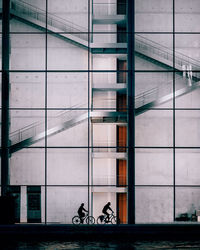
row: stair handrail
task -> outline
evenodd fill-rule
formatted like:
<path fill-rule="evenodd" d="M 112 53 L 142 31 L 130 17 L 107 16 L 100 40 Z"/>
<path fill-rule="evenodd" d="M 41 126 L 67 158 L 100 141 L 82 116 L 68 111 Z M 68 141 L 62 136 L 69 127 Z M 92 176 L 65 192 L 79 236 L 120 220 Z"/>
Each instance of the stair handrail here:
<path fill-rule="evenodd" d="M 47 24 L 51 25 L 49 26 L 53 26 L 53 25 L 52 24 L 56 22 L 61 24 L 61 26 L 59 25 L 56 25 L 60 27 L 56 27 L 55 25 L 54 27 L 58 28 L 62 27 L 61 30 L 67 32 L 71 32 L 75 33 L 76 36 L 81 38 L 87 41 L 88 39 L 88 30 L 81 26 L 73 23 L 68 20 L 64 19 L 53 14 L 47 13 L 45 11 L 37 7 L 25 2 L 20 0 L 20 2 L 16 0 L 12 0 L 11 5 L 11 9 L 14 9 L 12 10 L 17 11 L 17 9 L 21 8 L 22 12 L 22 14 L 29 15 L 34 14 L 34 18 L 37 20 L 42 22 L 45 23 L 47 19 Z M 44 17 L 42 19 L 40 16 L 40 15 Z M 25 11 L 23 14 L 23 10 Z"/>
<path fill-rule="evenodd" d="M 165 53 L 165 59 L 169 60 L 169 58 L 171 58 L 171 62 L 173 62 L 173 50 L 168 47 L 165 46 L 151 40 L 142 36 L 137 34 L 136 37 L 136 42 L 138 42 L 140 43 L 136 45 L 140 47 L 142 46 L 142 44 L 147 46 L 149 50 L 149 47 L 153 48 L 154 53 L 158 54 L 155 52 L 157 51 L 161 51 L 161 53 L 159 53 L 159 55 L 163 53 Z M 175 64 L 178 64 L 181 68 L 185 63 L 185 65 L 190 64 L 193 66 L 192 69 L 197 69 L 199 70 L 200 65 L 200 61 L 194 59 L 179 52 L 176 52 L 175 50 Z"/>
<path fill-rule="evenodd" d="M 172 88 L 173 79 L 171 80 L 167 82 L 163 82 L 161 86 L 157 86 L 143 92 L 135 96 L 135 104 L 136 108 L 140 107 L 150 102 L 149 98 L 150 99 L 152 100 L 150 101 L 154 101 L 158 99 L 164 97 L 159 95 L 164 92 L 166 91 L 170 88 Z M 177 77 L 176 76 L 175 81 L 176 81 L 180 79 L 185 79 L 181 76 Z M 168 92 L 167 94 L 169 94 Z M 170 92 L 171 94 L 171 91 Z"/>
<path fill-rule="evenodd" d="M 31 124 L 19 129 L 12 132 L 11 132 L 9 136 L 12 145 L 13 140 L 16 144 L 16 140 L 15 140 L 11 138 L 16 137 L 17 137 L 17 143 L 23 139 L 27 139 L 22 135 L 27 134 L 29 134 L 26 132 L 30 131 L 31 133 L 31 137 L 34 136 L 36 136 L 38 132 L 43 132 L 44 130 L 44 126 L 45 122 L 44 121 L 42 123 L 41 121 L 32 123 Z M 69 115 L 73 112 L 71 111 L 82 111 L 79 109 L 77 109 L 77 107 L 81 108 L 79 107 L 86 105 L 84 104 L 77 104 L 72 106 L 71 105 L 71 109 L 66 111 L 62 111 L 54 117 L 49 118 L 47 122 L 47 125 L 49 125 L 52 119 L 58 119 L 66 117 L 68 115 L 69 120 L 73 118 Z M 42 129 L 41 131 L 37 131 L 40 129 Z M 57 111 L 55 110 L 50 110 L 53 111 Z M 83 111 L 85 111 L 84 109 Z"/>

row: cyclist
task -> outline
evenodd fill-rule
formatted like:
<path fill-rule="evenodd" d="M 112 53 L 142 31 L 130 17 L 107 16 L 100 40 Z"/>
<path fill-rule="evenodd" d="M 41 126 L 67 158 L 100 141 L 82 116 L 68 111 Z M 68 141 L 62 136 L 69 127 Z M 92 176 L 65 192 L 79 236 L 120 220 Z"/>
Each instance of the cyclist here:
<path fill-rule="evenodd" d="M 103 208 L 102 213 L 103 211 L 103 213 L 106 217 L 105 216 L 105 221 L 109 221 L 109 215 L 108 210 L 109 210 L 114 213 L 114 212 L 111 207 L 111 203 L 109 201 Z"/>
<path fill-rule="evenodd" d="M 78 210 L 78 214 L 80 218 L 81 224 L 83 224 L 83 220 L 85 219 L 83 219 L 85 216 L 84 210 L 86 212 L 88 212 L 84 207 L 84 203 L 82 203 Z"/>

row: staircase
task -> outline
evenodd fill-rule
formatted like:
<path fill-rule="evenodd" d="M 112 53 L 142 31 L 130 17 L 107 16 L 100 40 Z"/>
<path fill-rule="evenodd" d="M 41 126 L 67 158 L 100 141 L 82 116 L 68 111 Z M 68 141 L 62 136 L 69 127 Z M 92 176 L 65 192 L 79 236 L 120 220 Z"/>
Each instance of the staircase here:
<path fill-rule="evenodd" d="M 34 26 L 45 31 L 46 29 L 53 34 L 85 49 L 90 49 L 91 53 L 127 53 L 127 47 L 126 43 L 122 43 L 118 44 L 117 43 L 99 44 L 94 44 L 88 39 L 89 37 L 85 28 L 75 24 L 65 19 L 63 19 L 55 15 L 48 13 L 45 11 L 20 0 L 11 0 L 11 15 L 16 18 L 24 22 Z M 189 57 L 181 53 L 175 52 L 175 60 L 173 66 L 173 50 L 160 44 L 150 40 L 140 35 L 136 34 L 135 37 L 135 54 L 148 60 L 151 60 L 156 63 L 162 66 L 167 67 L 174 68 L 179 71 L 182 71 L 182 65 L 191 65 L 193 71 L 198 71 L 200 67 L 200 62 Z M 193 72 L 193 78 L 200 79 L 200 73 L 196 72 Z M 58 32 L 66 32 L 70 34 L 55 34 Z"/>
<path fill-rule="evenodd" d="M 89 119 L 90 118 L 93 123 L 127 123 L 127 112 L 105 111 L 100 111 L 82 112 L 82 114 L 74 116 L 73 111 L 65 111 L 58 115 L 55 119 L 51 118 L 48 122 L 48 127 L 46 133 L 44 131 L 44 123 L 34 123 L 26 127 L 16 131 L 10 134 L 10 138 L 11 144 L 10 149 L 10 153 L 16 152 L 22 148 L 27 147 L 45 138 L 45 136 L 50 136 L 54 135 L 79 124 Z M 139 115 L 147 111 L 151 108 L 165 103 L 173 99 L 173 97 L 178 97 L 191 92 L 195 90 L 200 87 L 200 81 L 193 82 L 192 86 L 187 86 L 179 89 L 173 94 L 171 90 L 174 81 L 170 81 L 165 84 L 163 84 L 159 87 L 153 88 L 140 94 L 135 97 L 135 116 Z M 183 79 L 179 77 L 178 79 Z"/>
<path fill-rule="evenodd" d="M 46 132 L 44 132 L 44 123 L 34 123 L 10 134 L 10 138 L 11 144 L 10 149 L 10 153 L 16 152 L 22 148 L 27 147 L 45 138 L 45 136 L 51 136 L 74 126 L 90 118 L 94 122 L 127 122 L 127 116 L 126 112 L 102 112 L 92 111 L 83 113 L 76 117 L 69 115 L 69 110 L 68 112 L 64 112 L 58 116 L 57 123 L 53 120 L 49 120 Z M 84 28 L 70 22 L 54 15 L 48 13 L 46 18 L 46 12 L 36 7 L 22 1 L 12 0 L 11 3 L 11 13 L 14 17 L 32 25 L 40 29 L 46 30 L 46 21 L 47 23 L 47 30 L 53 33 L 63 31 L 71 33 L 72 34 L 59 34 L 58 36 L 63 38 L 79 46 L 88 49 L 88 35 L 82 32 L 87 32 Z M 191 64 L 193 69 L 199 69 L 200 64 L 199 62 L 179 53 L 176 52 L 175 65 L 172 64 L 173 60 L 173 51 L 170 49 L 145 38 L 139 35 L 136 35 L 136 42 L 135 46 L 136 54 L 149 60 L 152 60 L 162 65 L 169 67 L 175 66 L 175 70 L 182 71 L 182 66 L 185 65 Z M 178 97 L 199 88 L 200 84 L 200 77 L 199 73 L 193 73 L 192 86 L 185 85 L 173 94 L 171 88 L 173 84 L 171 81 L 155 88 L 153 88 L 140 94 L 135 97 L 135 115 L 139 115 L 143 113 L 154 106 L 162 104 L 170 100 L 174 97 Z M 186 80 L 182 76 L 178 79 Z"/>
<path fill-rule="evenodd" d="M 64 34 L 65 33 L 59 34 L 58 36 L 63 38 L 78 46 L 88 49 L 88 33 L 87 35 L 88 30 L 67 20 L 61 18 L 55 15 L 48 13 L 46 16 L 46 11 L 25 2 L 16 0 L 11 0 L 11 7 L 10 12 L 11 16 L 19 20 L 35 27 L 43 31 L 48 31 L 55 35 L 57 35 L 56 33 L 61 32 L 67 32 Z"/>

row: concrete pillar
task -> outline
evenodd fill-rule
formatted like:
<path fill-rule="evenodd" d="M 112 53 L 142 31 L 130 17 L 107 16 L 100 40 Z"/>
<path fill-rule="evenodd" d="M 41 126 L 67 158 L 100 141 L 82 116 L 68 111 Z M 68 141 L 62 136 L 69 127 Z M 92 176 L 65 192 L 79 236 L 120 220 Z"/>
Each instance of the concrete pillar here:
<path fill-rule="evenodd" d="M 2 121 L 1 132 L 1 148 L 2 146 L 1 155 L 1 180 L 2 192 L 2 196 L 6 196 L 7 190 L 7 188 L 9 184 L 9 52 L 10 40 L 9 36 L 10 28 L 10 0 L 3 0 L 2 19 L 2 118 L 1 123 Z"/>
<path fill-rule="evenodd" d="M 41 222 L 44 223 L 45 223 L 45 188 L 43 185 L 41 188 Z"/>
<path fill-rule="evenodd" d="M 134 27 L 135 23 L 134 20 L 135 12 L 134 8 L 135 0 L 127 0 L 127 16 L 128 46 L 127 54 L 128 68 L 128 73 L 127 96 L 128 111 L 127 116 L 127 134 L 128 156 L 127 160 L 128 172 L 128 224 L 135 224 L 135 104 L 134 100 L 135 96 L 135 71 L 134 73 L 135 65 L 135 60 L 134 53 L 135 49 L 134 44 Z"/>

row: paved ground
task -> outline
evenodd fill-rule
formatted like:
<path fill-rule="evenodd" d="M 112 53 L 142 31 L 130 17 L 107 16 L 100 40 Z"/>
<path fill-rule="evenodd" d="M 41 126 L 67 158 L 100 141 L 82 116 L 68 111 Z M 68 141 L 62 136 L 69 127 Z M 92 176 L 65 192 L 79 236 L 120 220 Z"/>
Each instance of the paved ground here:
<path fill-rule="evenodd" d="M 55 239 L 98 239 L 96 240 L 103 239 L 155 239 L 199 239 L 200 235 L 200 223 L 177 223 L 175 224 L 148 224 L 126 225 L 77 225 L 79 226 L 71 225 L 67 225 L 61 224 L 57 225 L 53 224 L 24 224 L 4 225 L 0 225 L 0 239 L 8 238 L 13 239 L 33 238 L 48 239 L 52 240 Z"/>

